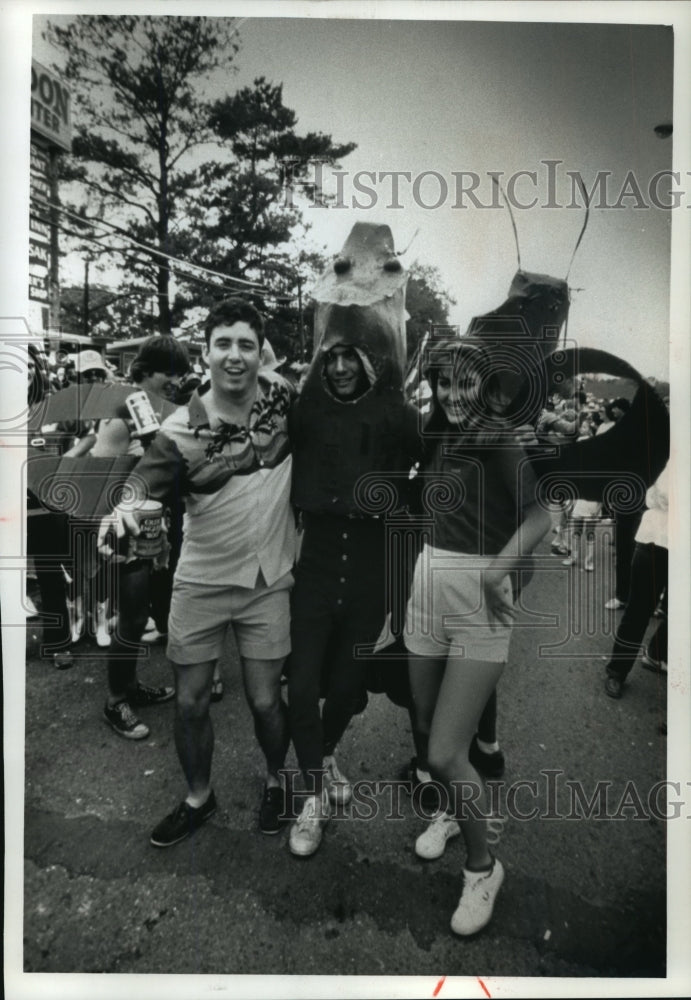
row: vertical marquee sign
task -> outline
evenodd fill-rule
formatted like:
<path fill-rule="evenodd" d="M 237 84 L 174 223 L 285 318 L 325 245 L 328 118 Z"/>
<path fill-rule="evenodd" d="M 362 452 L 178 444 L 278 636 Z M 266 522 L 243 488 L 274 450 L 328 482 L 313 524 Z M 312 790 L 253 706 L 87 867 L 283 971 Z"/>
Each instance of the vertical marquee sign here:
<path fill-rule="evenodd" d="M 31 70 L 31 141 L 30 154 L 29 299 L 39 305 L 41 317 L 40 327 L 51 327 L 57 317 L 58 299 L 58 257 L 57 212 L 50 206 L 57 203 L 56 156 L 71 149 L 71 108 L 69 91 L 55 74 L 33 59 Z"/>

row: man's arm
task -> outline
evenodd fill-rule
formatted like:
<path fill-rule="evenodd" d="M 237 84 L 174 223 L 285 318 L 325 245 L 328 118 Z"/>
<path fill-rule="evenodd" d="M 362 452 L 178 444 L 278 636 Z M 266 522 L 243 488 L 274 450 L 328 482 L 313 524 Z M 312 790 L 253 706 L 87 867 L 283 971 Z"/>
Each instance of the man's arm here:
<path fill-rule="evenodd" d="M 176 444 L 164 431 L 159 431 L 146 452 L 131 472 L 123 491 L 124 500 L 101 522 L 98 534 L 98 550 L 104 557 L 122 561 L 129 557 L 116 554 L 110 542 L 113 536 L 118 543 L 127 535 L 135 537 L 140 533 L 133 512 L 147 499 L 164 500 L 173 492 L 183 497 L 188 491 L 187 464 Z"/>

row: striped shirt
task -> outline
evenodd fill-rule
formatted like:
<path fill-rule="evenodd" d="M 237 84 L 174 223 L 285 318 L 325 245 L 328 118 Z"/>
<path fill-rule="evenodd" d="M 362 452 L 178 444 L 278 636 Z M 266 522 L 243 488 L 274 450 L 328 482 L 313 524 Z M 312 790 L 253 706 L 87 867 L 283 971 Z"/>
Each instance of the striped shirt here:
<path fill-rule="evenodd" d="M 148 450 L 132 472 L 131 485 L 139 494 L 143 489 L 150 498 L 163 500 L 171 494 L 184 498 L 186 507 L 183 544 L 175 579 L 203 585 L 232 585 L 252 589 L 262 577 L 268 586 L 292 569 L 296 550 L 295 520 L 290 502 L 292 460 L 287 431 L 287 417 L 292 395 L 288 383 L 274 372 L 260 372 L 258 377 L 258 392 L 246 427 L 223 422 L 212 431 L 204 404 L 206 386 L 194 392 L 189 402 L 166 419 Z"/>

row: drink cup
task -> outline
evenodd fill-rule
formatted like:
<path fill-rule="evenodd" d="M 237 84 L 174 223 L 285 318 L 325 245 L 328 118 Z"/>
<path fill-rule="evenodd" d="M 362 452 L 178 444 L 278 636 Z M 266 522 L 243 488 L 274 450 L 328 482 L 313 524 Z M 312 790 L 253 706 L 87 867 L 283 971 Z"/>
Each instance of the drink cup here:
<path fill-rule="evenodd" d="M 147 500 L 132 512 L 137 522 L 140 533 L 134 540 L 134 553 L 139 558 L 152 559 L 161 554 L 163 547 L 163 506 L 160 502 L 153 500 Z"/>
<path fill-rule="evenodd" d="M 137 435 L 141 436 L 156 433 L 160 426 L 159 422 L 154 411 L 150 400 L 147 394 L 144 390 L 131 393 L 126 399 L 126 404 L 132 419 L 135 425 Z"/>

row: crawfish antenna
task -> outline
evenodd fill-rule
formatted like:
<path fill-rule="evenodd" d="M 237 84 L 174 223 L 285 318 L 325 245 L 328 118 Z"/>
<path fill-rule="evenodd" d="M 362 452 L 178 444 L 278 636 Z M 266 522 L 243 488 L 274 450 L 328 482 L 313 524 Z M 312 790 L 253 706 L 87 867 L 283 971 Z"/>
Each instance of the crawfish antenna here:
<path fill-rule="evenodd" d="M 403 250 L 397 252 L 396 255 L 397 257 L 402 256 L 408 251 L 419 233 L 419 226 L 415 231 L 408 244 Z"/>
<path fill-rule="evenodd" d="M 565 280 L 568 281 L 568 277 L 577 251 L 586 229 L 588 223 L 590 207 L 590 201 L 581 176 L 578 173 L 577 178 L 577 182 L 583 196 L 586 212 L 582 228 L 573 251 L 571 259 L 566 273 Z"/>
<path fill-rule="evenodd" d="M 517 229 L 510 203 L 498 179 L 495 175 L 492 175 L 492 180 L 500 190 L 509 213 L 514 234 L 517 253 L 518 271 L 521 271 L 521 267 L 520 250 Z"/>

